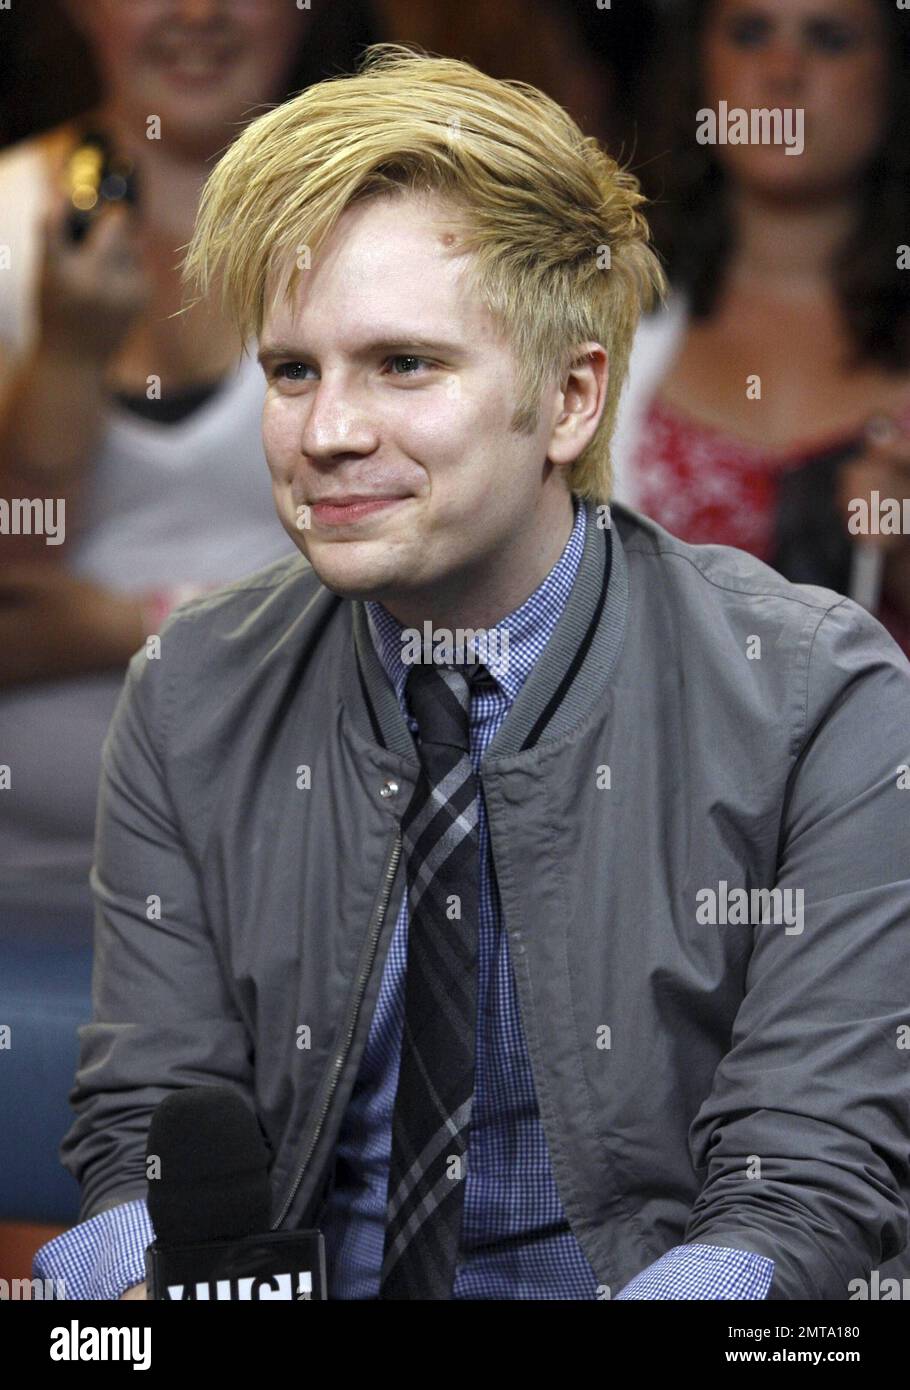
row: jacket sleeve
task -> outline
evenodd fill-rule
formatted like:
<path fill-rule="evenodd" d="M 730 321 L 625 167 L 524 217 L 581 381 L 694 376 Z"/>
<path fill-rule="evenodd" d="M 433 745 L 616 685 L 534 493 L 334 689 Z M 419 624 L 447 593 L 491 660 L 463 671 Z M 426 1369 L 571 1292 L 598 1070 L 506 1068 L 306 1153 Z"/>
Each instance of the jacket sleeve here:
<path fill-rule="evenodd" d="M 60 1159 L 81 1185 L 80 1222 L 111 1205 L 147 1196 L 145 1145 L 153 1109 L 174 1089 L 195 1084 L 233 1085 L 253 1107 L 253 1047 L 224 978 L 202 903 L 197 869 L 168 789 L 168 730 L 180 717 L 179 666 L 183 632 L 177 615 L 162 627 L 160 657 L 148 659 L 143 648 L 134 655 L 104 744 L 97 807 L 95 850 L 90 880 L 95 901 L 92 1021 L 79 1029 L 80 1055 L 70 1102 L 77 1117 L 61 1143 Z"/>
<path fill-rule="evenodd" d="M 908 1241 L 910 1177 L 910 989 L 910 665 L 884 629 L 859 606 L 846 598 L 825 612 L 806 634 L 803 714 L 782 810 L 776 887 L 793 890 L 789 923 L 751 919 L 754 938 L 743 1000 L 734 1023 L 729 1050 L 717 1068 L 711 1092 L 691 1124 L 692 1160 L 706 1175 L 685 1232 L 686 1241 L 758 1252 L 776 1262 L 768 1299 L 847 1299 L 847 1284 L 899 1253 Z"/>

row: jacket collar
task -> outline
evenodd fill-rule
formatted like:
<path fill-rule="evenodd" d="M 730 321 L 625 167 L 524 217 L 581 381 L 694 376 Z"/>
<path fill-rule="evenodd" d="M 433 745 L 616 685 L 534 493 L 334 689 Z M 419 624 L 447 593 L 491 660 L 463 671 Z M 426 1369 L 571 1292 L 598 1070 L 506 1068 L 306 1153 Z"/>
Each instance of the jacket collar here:
<path fill-rule="evenodd" d="M 538 662 L 530 673 L 483 759 L 483 764 L 559 738 L 583 720 L 600 696 L 613 671 L 623 637 L 628 609 L 628 573 L 623 547 L 615 526 L 598 525 L 597 504 L 585 499 L 587 526 L 584 547 L 574 585 L 560 618 Z M 352 641 L 347 641 L 342 672 L 342 694 L 360 734 L 417 766 L 417 750 L 393 687 L 375 649 L 369 629 L 365 605 L 360 599 L 344 604 L 350 615 Z"/>

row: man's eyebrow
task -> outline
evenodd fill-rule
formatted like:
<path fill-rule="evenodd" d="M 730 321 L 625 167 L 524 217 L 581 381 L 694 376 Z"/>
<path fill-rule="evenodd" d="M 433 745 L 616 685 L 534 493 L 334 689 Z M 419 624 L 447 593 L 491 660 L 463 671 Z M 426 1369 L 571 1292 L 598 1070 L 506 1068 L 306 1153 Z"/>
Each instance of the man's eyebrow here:
<path fill-rule="evenodd" d="M 415 349 L 441 356 L 462 357 L 466 355 L 467 349 L 460 343 L 428 338 L 418 334 L 403 333 L 399 336 L 384 336 L 362 345 L 353 355 L 364 358 L 372 356 L 378 352 L 407 349 Z M 261 365 L 281 359 L 302 360 L 309 355 L 298 346 L 281 343 L 266 342 L 262 343 L 257 354 L 257 359 Z"/>

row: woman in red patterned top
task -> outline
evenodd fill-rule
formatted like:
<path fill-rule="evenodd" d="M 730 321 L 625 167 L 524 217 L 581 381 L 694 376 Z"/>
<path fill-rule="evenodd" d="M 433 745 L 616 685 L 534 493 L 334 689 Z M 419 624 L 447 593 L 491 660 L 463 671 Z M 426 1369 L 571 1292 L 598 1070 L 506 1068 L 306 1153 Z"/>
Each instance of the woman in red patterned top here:
<path fill-rule="evenodd" d="M 651 221 L 674 288 L 676 334 L 628 442 L 626 494 L 630 502 L 686 541 L 728 544 L 747 549 L 794 578 L 850 592 L 850 558 L 856 539 L 847 525 L 857 499 L 910 497 L 910 247 L 910 16 L 888 0 L 689 0 L 677 8 L 670 66 L 656 69 L 669 130 L 656 131 L 658 155 L 641 170 L 654 204 Z M 884 556 L 876 614 L 910 655 L 910 534 L 872 535 L 861 538 Z M 791 111 L 777 143 L 697 143 L 706 108 L 714 112 L 722 132 L 724 111 Z M 804 111 L 803 151 L 787 154 L 786 131 L 795 150 L 798 110 Z M 629 386 L 634 390 L 637 358 L 633 355 Z"/>

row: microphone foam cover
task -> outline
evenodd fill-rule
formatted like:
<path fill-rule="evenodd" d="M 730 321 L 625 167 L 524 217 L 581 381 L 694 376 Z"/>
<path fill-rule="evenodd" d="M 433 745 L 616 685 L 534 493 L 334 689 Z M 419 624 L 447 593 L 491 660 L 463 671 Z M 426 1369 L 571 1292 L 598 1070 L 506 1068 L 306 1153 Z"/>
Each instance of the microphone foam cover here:
<path fill-rule="evenodd" d="M 181 1087 L 159 1104 L 152 1118 L 148 1134 L 147 1159 L 158 1158 L 161 1174 L 149 1178 L 148 1208 L 157 1239 L 163 1244 L 203 1243 L 265 1234 L 270 1229 L 271 1191 L 268 1173 L 268 1152 L 256 1115 L 237 1091 L 225 1086 Z"/>

